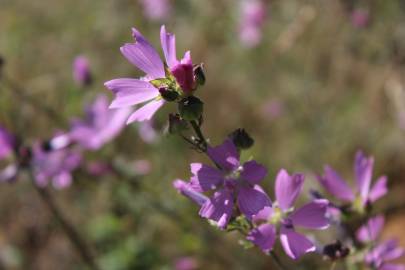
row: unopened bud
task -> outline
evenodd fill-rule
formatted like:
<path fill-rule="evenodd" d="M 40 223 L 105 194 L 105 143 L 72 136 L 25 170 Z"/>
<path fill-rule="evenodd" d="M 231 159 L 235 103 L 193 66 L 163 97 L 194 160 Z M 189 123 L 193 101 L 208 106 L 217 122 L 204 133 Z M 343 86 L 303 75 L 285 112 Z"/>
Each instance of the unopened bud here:
<path fill-rule="evenodd" d="M 178 103 L 178 107 L 180 115 L 183 119 L 191 121 L 198 121 L 200 118 L 203 112 L 203 102 L 198 98 L 194 96 L 189 96 L 184 98 Z"/>
<path fill-rule="evenodd" d="M 186 121 L 185 120 L 181 118 L 179 114 L 169 114 L 169 126 L 168 130 L 170 134 L 178 134 L 188 129 L 188 125 Z"/>
<path fill-rule="evenodd" d="M 346 246 L 344 246 L 338 239 L 337 241 L 331 244 L 326 245 L 323 250 L 323 252 L 324 256 L 331 260 L 343 259 L 344 258 L 350 253 L 350 249 Z"/>
<path fill-rule="evenodd" d="M 248 149 L 253 146 L 254 142 L 254 141 L 251 137 L 245 130 L 245 129 L 240 128 L 238 129 L 237 129 L 229 135 L 229 137 L 233 142 L 237 148 L 245 150 L 246 149 Z"/>
<path fill-rule="evenodd" d="M 204 72 L 203 63 L 200 64 L 193 67 L 194 76 L 195 80 L 198 85 L 204 85 L 206 80 L 205 74 Z"/>
<path fill-rule="evenodd" d="M 170 102 L 173 101 L 175 101 L 179 96 L 178 92 L 175 91 L 165 87 L 160 87 L 159 90 L 159 92 L 163 99 Z"/>

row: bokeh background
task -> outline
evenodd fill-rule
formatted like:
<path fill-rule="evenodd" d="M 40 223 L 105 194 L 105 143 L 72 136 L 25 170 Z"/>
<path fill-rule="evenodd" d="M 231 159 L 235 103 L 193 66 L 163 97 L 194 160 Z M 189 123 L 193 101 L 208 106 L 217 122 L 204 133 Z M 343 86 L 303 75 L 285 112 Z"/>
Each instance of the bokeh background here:
<path fill-rule="evenodd" d="M 270 172 L 264 184 L 271 191 L 275 175 L 280 168 L 307 173 L 306 189 L 318 188 L 315 175 L 321 173 L 324 164 L 330 164 L 351 181 L 353 177 L 352 166 L 355 152 L 360 149 L 376 157 L 374 176 L 385 174 L 389 177 L 390 193 L 375 206 L 388 216 L 384 237 L 396 235 L 404 246 L 405 203 L 403 179 L 405 175 L 405 84 L 404 75 L 405 53 L 405 3 L 400 0 L 380 1 L 328 0 L 324 1 L 272 0 L 265 3 L 265 20 L 261 27 L 262 39 L 255 45 L 245 43 L 239 38 L 243 2 L 234 0 L 169 0 L 170 11 L 162 17 L 148 15 L 144 2 L 133 0 L 64 0 L 54 1 L 0 0 L 0 54 L 5 60 L 0 81 L 0 123 L 29 142 L 50 137 L 57 131 L 68 129 L 69 118 L 83 116 L 83 106 L 100 93 L 111 95 L 103 85 L 105 81 L 119 77 L 137 77 L 142 73 L 128 63 L 118 50 L 121 45 L 132 41 L 130 28 L 136 26 L 160 51 L 159 34 L 161 23 L 176 35 L 178 55 L 190 49 L 194 63 L 205 63 L 207 84 L 196 94 L 205 101 L 205 118 L 203 130 L 212 143 L 219 144 L 228 133 L 239 127 L 247 129 L 257 142 L 248 153 L 267 166 Z M 86 154 L 86 162 L 74 175 L 74 184 L 69 188 L 52 192 L 62 210 L 91 245 L 99 263 L 105 269 L 175 269 L 176 261 L 184 257 L 191 257 L 198 269 L 273 269 L 271 259 L 255 249 L 244 250 L 236 233 L 224 234 L 198 217 L 198 208 L 171 188 L 175 178 L 187 179 L 190 175 L 189 162 L 207 161 L 204 156 L 193 151 L 179 138 L 164 134 L 168 113 L 175 108 L 166 108 L 157 114 L 152 126 L 158 135 L 153 140 L 143 141 L 138 123 L 128 126 L 117 139 L 107 145 L 100 151 Z M 24 175 L 17 182 L 0 186 L 0 269 L 85 269 L 79 257 Z M 72 79 L 72 61 L 78 55 L 85 55 L 89 60 L 94 83 L 88 87 L 81 87 Z M 85 169 L 94 161 L 112 162 L 126 173 L 93 175 Z M 306 255 L 294 269 L 309 265 L 322 269 L 326 266 L 313 255 Z M 318 235 L 323 242 L 332 241 L 332 233 L 324 232 Z M 16 83 L 18 90 L 3 82 L 7 79 Z"/>

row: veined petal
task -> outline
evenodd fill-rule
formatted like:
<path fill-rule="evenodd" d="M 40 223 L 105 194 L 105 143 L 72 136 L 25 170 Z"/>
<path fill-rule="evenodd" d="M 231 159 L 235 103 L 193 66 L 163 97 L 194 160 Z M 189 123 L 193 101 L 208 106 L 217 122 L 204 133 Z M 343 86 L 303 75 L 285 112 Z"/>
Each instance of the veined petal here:
<path fill-rule="evenodd" d="M 304 175 L 300 174 L 295 174 L 291 176 L 288 173 L 285 169 L 281 169 L 276 177 L 275 190 L 276 199 L 279 205 L 282 210 L 286 210 L 293 206 L 295 201 L 299 195 L 302 189 L 304 181 Z"/>
<path fill-rule="evenodd" d="M 167 64 L 168 64 L 169 68 L 173 67 L 178 61 L 177 62 L 176 50 L 175 35 L 171 33 L 166 32 L 166 30 L 164 24 L 161 28 L 160 38 L 161 40 L 161 44 Z"/>
<path fill-rule="evenodd" d="M 356 179 L 357 188 L 363 200 L 363 202 L 366 202 L 370 188 L 372 177 L 373 166 L 374 160 L 372 157 L 367 158 L 360 150 L 356 154 L 354 168 Z"/>
<path fill-rule="evenodd" d="M 137 110 L 132 114 L 130 116 L 128 120 L 127 119 L 127 124 L 129 124 L 135 121 L 137 121 L 141 122 L 146 120 L 150 120 L 152 117 L 156 112 L 165 102 L 164 100 L 153 100 L 148 103 Z"/>
<path fill-rule="evenodd" d="M 252 215 L 253 216 L 257 214 L 266 207 L 271 206 L 271 202 L 269 198 L 266 194 L 255 189 L 250 187 L 240 187 L 237 199 L 239 209 L 243 215 L 244 214 L 248 219 L 252 219 Z"/>
<path fill-rule="evenodd" d="M 303 206 L 292 213 L 289 217 L 292 221 L 294 226 L 300 226 L 311 229 L 326 229 L 329 225 L 329 219 L 327 218 L 327 214 L 328 206 L 329 202 L 324 199 L 319 199 L 311 202 Z"/>
<path fill-rule="evenodd" d="M 153 46 L 143 37 L 139 31 L 132 27 L 132 34 L 135 40 L 135 43 L 128 43 L 121 47 L 120 49 L 122 53 L 127 59 L 127 60 L 140 69 L 153 79 L 159 78 L 163 78 L 165 75 L 163 62 L 161 60 L 159 55 Z"/>
<path fill-rule="evenodd" d="M 246 239 L 250 241 L 257 246 L 264 252 L 268 252 L 271 251 L 274 245 L 276 238 L 276 230 L 274 226 L 270 224 L 266 223 L 265 223 L 251 230 L 248 235 Z"/>
<path fill-rule="evenodd" d="M 324 169 L 324 176 L 322 176 L 318 177 L 318 180 L 323 187 L 331 194 L 337 198 L 341 200 L 350 202 L 354 200 L 355 196 L 350 187 L 340 176 L 337 172 L 333 170 L 330 166 L 326 165 Z"/>
<path fill-rule="evenodd" d="M 387 185 L 387 177 L 385 176 L 381 176 L 375 183 L 371 189 L 369 194 L 368 197 L 371 202 L 374 202 L 383 196 L 388 192 Z"/>
<path fill-rule="evenodd" d="M 203 192 L 216 189 L 224 183 L 223 173 L 217 169 L 210 166 L 199 163 L 193 163 L 189 166 L 191 166 L 191 171 L 194 176 L 191 178 L 190 183 L 193 188 L 198 191 Z"/>
<path fill-rule="evenodd" d="M 183 195 L 187 197 L 196 203 L 201 206 L 207 201 L 210 199 L 203 194 L 195 190 L 187 183 L 179 179 L 178 179 L 173 182 L 173 186 Z"/>
<path fill-rule="evenodd" d="M 376 240 L 382 229 L 384 225 L 384 216 L 380 215 L 369 219 L 366 224 L 359 228 L 357 232 L 356 233 L 356 239 L 364 243 Z"/>
<path fill-rule="evenodd" d="M 280 236 L 281 243 L 283 247 L 283 248 L 287 255 L 293 259 L 297 259 L 303 255 L 307 253 L 315 251 L 316 248 L 312 242 L 307 238 L 303 235 L 298 233 L 291 229 L 286 228 L 283 226 L 281 227 Z"/>
<path fill-rule="evenodd" d="M 146 81 L 135 79 L 123 78 L 108 81 L 104 85 L 109 89 L 113 91 L 116 97 L 111 104 L 109 108 L 118 108 L 130 106 L 142 103 L 149 100 L 153 99 L 159 95 L 159 91 L 152 85 Z"/>
<path fill-rule="evenodd" d="M 231 217 L 233 212 L 233 198 L 232 194 L 229 190 L 223 189 L 214 193 L 213 197 L 204 203 L 199 212 L 200 216 L 211 220 L 216 222 L 218 227 L 222 229 L 226 228 Z"/>
<path fill-rule="evenodd" d="M 209 147 L 207 151 L 208 156 L 223 169 L 228 170 L 232 170 L 238 167 L 239 165 L 239 154 L 236 147 L 230 139 L 228 139 L 223 142 L 225 143 L 215 147 Z"/>
<path fill-rule="evenodd" d="M 266 177 L 267 173 L 267 169 L 262 165 L 257 163 L 257 162 L 253 160 L 247 162 L 243 164 L 243 169 L 241 173 L 241 178 L 247 180 L 250 184 L 254 185 L 259 183 L 262 179 Z"/>

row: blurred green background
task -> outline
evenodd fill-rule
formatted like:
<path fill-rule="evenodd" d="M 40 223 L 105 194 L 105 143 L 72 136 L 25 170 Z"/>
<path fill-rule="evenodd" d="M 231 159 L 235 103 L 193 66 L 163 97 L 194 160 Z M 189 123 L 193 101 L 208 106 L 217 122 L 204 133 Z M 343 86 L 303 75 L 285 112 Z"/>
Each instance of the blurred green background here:
<path fill-rule="evenodd" d="M 142 73 L 128 63 L 118 50 L 126 42 L 132 42 L 130 28 L 136 26 L 160 51 L 159 38 L 160 25 L 165 24 L 169 31 L 176 34 L 178 54 L 190 49 L 194 63 L 205 62 L 207 84 L 196 94 L 205 101 L 205 119 L 203 129 L 213 144 L 219 144 L 227 134 L 239 127 L 247 128 L 257 143 L 248 153 L 267 166 L 270 173 L 264 184 L 270 192 L 275 175 L 280 168 L 307 173 L 306 188 L 318 188 L 314 175 L 321 173 L 324 164 L 330 164 L 349 180 L 353 178 L 352 166 L 355 150 L 362 149 L 376 158 L 375 175 L 387 174 L 391 193 L 378 203 L 376 207 L 389 215 L 385 234 L 401 236 L 404 223 L 405 129 L 405 4 L 402 0 L 379 1 L 328 0 L 324 1 L 275 0 L 268 3 L 262 42 L 255 48 L 246 48 L 238 40 L 239 2 L 232 0 L 171 0 L 171 14 L 164 20 L 152 21 L 145 16 L 141 4 L 134 0 L 64 0 L 54 1 L 0 0 L 0 55 L 7 61 L 2 72 L 23 88 L 18 94 L 0 81 L 0 123 L 30 141 L 40 138 L 50 138 L 55 131 L 68 129 L 68 119 L 83 116 L 82 107 L 100 93 L 112 94 L 102 85 L 105 81 L 120 77 L 137 77 Z M 151 162 L 151 172 L 143 176 L 117 175 L 92 176 L 80 170 L 75 173 L 75 184 L 66 190 L 53 192 L 60 206 L 92 246 L 102 269 L 173 269 L 177 259 L 187 255 L 193 257 L 201 269 L 272 269 L 271 259 L 255 249 L 245 250 L 238 244 L 239 236 L 235 233 L 224 234 L 198 217 L 198 208 L 171 188 L 175 178 L 189 179 L 189 162 L 207 161 L 204 156 L 193 151 L 179 138 L 163 135 L 155 143 L 147 144 L 140 139 L 137 123 L 127 127 L 119 137 L 99 152 L 86 154 L 87 160 L 113 161 L 130 168 L 137 159 Z M 79 258 L 30 185 L 23 175 L 16 184 L 3 184 L 0 189 L 0 269 L 85 269 Z M 78 55 L 86 55 L 90 61 L 94 82 L 91 87 L 84 89 L 76 85 L 72 78 L 72 61 Z M 369 23 L 361 28 L 353 24 L 351 12 L 358 7 L 369 11 Z M 166 124 L 167 113 L 175 108 L 166 108 L 158 113 L 153 126 L 161 133 Z M 315 255 L 306 255 L 295 269 L 314 263 Z M 322 242 L 332 241 L 330 232 L 324 232 L 319 235 Z M 56 120 L 39 107 L 47 107 L 58 116 Z"/>

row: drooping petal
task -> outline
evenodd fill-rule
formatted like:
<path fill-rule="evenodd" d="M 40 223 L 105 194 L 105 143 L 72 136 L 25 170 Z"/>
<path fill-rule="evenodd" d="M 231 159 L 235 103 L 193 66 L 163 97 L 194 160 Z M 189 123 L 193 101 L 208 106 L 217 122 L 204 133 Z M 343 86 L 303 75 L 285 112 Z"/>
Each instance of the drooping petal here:
<path fill-rule="evenodd" d="M 129 124 L 135 121 L 137 121 L 141 122 L 146 120 L 150 120 L 156 112 L 165 102 L 164 100 L 153 100 L 148 103 L 137 110 L 132 114 L 130 116 L 128 120 L 127 119 L 127 124 Z"/>
<path fill-rule="evenodd" d="M 173 67 L 178 61 L 177 62 L 176 50 L 175 35 L 171 33 L 166 32 L 165 26 L 163 25 L 162 25 L 160 34 L 161 44 L 167 64 L 168 64 L 169 68 Z"/>
<path fill-rule="evenodd" d="M 151 79 L 162 78 L 165 76 L 164 66 L 161 60 L 159 55 L 153 46 L 143 37 L 139 31 L 132 27 L 132 34 L 136 42 L 131 44 L 126 44 L 120 48 L 121 52 L 127 59 L 131 63 L 146 73 Z"/>
<path fill-rule="evenodd" d="M 222 172 L 217 169 L 210 166 L 199 163 L 193 163 L 189 166 L 191 166 L 191 171 L 194 176 L 191 178 L 190 183 L 193 188 L 198 191 L 204 192 L 217 189 L 221 185 L 222 185 L 224 181 L 224 177 Z"/>
<path fill-rule="evenodd" d="M 371 189 L 369 194 L 368 197 L 370 201 L 370 202 L 374 202 L 385 195 L 388 191 L 387 186 L 387 177 L 385 176 L 381 176 L 375 183 Z"/>
<path fill-rule="evenodd" d="M 380 215 L 369 219 L 366 224 L 359 228 L 357 232 L 356 233 L 356 239 L 364 243 L 376 240 L 382 229 L 384 225 L 384 217 Z"/>
<path fill-rule="evenodd" d="M 285 169 L 281 169 L 276 177 L 275 190 L 276 199 L 281 209 L 285 211 L 286 210 L 293 206 L 294 203 L 301 191 L 303 186 L 304 180 L 304 175 L 300 174 L 295 174 L 291 176 L 288 173 Z"/>
<path fill-rule="evenodd" d="M 253 160 L 247 162 L 243 164 L 243 169 L 241 173 L 241 178 L 246 180 L 253 185 L 257 184 L 266 177 L 267 173 L 267 169 L 262 165 L 257 163 L 257 162 Z"/>
<path fill-rule="evenodd" d="M 208 147 L 207 153 L 211 159 L 223 169 L 231 171 L 239 166 L 239 154 L 236 147 L 231 140 L 228 139 L 223 142 L 225 143 L 215 147 Z"/>
<path fill-rule="evenodd" d="M 233 209 L 233 198 L 232 194 L 229 190 L 223 189 L 214 194 L 209 200 L 204 203 L 199 212 L 200 216 L 211 220 L 216 222 L 218 227 L 222 229 L 225 229 L 232 215 Z"/>
<path fill-rule="evenodd" d="M 326 229 L 329 225 L 329 220 L 327 217 L 327 213 L 329 202 L 324 199 L 319 199 L 311 202 L 303 206 L 292 213 L 288 218 L 291 219 L 294 226 L 299 226 L 311 229 Z"/>
<path fill-rule="evenodd" d="M 357 188 L 362 198 L 364 203 L 367 201 L 369 191 L 372 178 L 372 175 L 374 159 L 371 157 L 367 158 L 360 150 L 356 154 L 354 166 L 354 172 L 355 170 Z"/>
<path fill-rule="evenodd" d="M 246 239 L 250 241 L 257 246 L 264 252 L 268 252 L 271 251 L 274 245 L 276 238 L 276 230 L 274 226 L 270 224 L 266 223 L 265 223 L 251 230 L 248 235 Z"/>
<path fill-rule="evenodd" d="M 292 258 L 293 259 L 297 259 L 303 255 L 307 253 L 315 251 L 316 248 L 314 244 L 307 238 L 303 235 L 294 231 L 294 230 L 282 226 L 281 228 L 280 235 L 280 240 L 284 250 L 288 256 Z"/>
<path fill-rule="evenodd" d="M 244 214 L 249 220 L 253 216 L 258 214 L 262 210 L 266 207 L 271 206 L 271 202 L 269 198 L 266 194 L 255 189 L 250 187 L 240 187 L 237 199 L 239 209 L 243 215 Z"/>
<path fill-rule="evenodd" d="M 121 78 L 108 81 L 104 85 L 109 89 L 113 91 L 115 95 L 115 99 L 111 102 L 110 108 L 118 108 L 130 106 L 142 103 L 149 100 L 153 99 L 159 95 L 159 91 L 153 85 L 148 82 L 143 80 L 125 78 Z"/>
<path fill-rule="evenodd" d="M 173 182 L 173 185 L 175 188 L 177 190 L 183 195 L 187 197 L 196 203 L 201 206 L 210 199 L 203 194 L 195 190 L 187 183 L 179 179 L 178 179 Z"/>
<path fill-rule="evenodd" d="M 326 165 L 324 169 L 324 176 L 317 177 L 321 185 L 331 194 L 337 198 L 341 200 L 350 202 L 354 200 L 355 196 L 348 184 L 343 180 L 337 172 L 333 170 L 330 166 Z"/>

